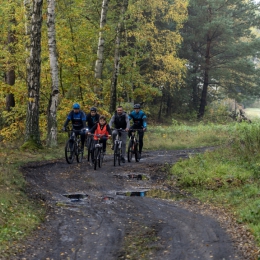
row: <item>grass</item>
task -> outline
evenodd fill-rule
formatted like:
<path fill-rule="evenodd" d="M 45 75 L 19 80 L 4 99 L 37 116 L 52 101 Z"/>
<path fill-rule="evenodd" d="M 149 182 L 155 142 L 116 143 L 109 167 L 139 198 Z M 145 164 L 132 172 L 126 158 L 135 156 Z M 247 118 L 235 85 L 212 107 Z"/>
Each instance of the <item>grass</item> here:
<path fill-rule="evenodd" d="M 178 186 L 193 194 L 196 197 L 205 202 L 223 206 L 234 214 L 239 222 L 247 225 L 255 236 L 258 243 L 260 246 L 260 178 L 260 124 L 257 122 L 252 124 L 239 124 L 235 126 L 235 132 L 233 132 L 230 139 L 232 142 L 228 145 L 223 146 L 215 151 L 193 156 L 190 160 L 184 160 L 180 161 L 173 166 L 171 170 L 171 174 Z"/>

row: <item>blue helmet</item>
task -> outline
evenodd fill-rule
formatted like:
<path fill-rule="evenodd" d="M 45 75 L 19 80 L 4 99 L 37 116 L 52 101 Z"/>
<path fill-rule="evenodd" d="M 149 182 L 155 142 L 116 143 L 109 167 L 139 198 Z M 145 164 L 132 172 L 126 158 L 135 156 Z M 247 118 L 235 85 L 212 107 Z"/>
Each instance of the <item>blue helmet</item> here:
<path fill-rule="evenodd" d="M 78 103 L 74 103 L 73 105 L 73 109 L 80 109 L 80 105 Z"/>

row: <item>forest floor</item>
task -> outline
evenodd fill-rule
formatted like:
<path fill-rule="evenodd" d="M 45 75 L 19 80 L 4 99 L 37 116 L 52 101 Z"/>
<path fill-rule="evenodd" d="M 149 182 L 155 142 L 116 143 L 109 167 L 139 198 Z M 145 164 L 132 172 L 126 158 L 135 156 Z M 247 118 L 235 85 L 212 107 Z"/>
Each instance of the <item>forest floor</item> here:
<path fill-rule="evenodd" d="M 186 260 L 199 259 L 206 260 L 213 259 L 217 260 L 238 259 L 256 259 L 257 248 L 255 246 L 253 237 L 243 225 L 239 225 L 229 213 L 222 209 L 203 204 L 174 185 L 167 185 L 167 168 L 181 158 L 185 158 L 194 153 L 203 152 L 206 148 L 169 151 L 145 151 L 140 162 L 125 163 L 120 166 L 113 166 L 113 160 L 112 155 L 106 155 L 103 167 L 96 170 L 85 160 L 81 163 L 66 164 L 65 159 L 33 163 L 28 164 L 21 169 L 28 184 L 28 195 L 34 199 L 41 200 L 47 209 L 46 219 L 23 244 L 16 245 L 19 252 L 10 259 L 26 260 L 91 259 L 105 260 L 128 259 L 163 259 Z M 163 199 L 163 193 L 168 195 Z"/>

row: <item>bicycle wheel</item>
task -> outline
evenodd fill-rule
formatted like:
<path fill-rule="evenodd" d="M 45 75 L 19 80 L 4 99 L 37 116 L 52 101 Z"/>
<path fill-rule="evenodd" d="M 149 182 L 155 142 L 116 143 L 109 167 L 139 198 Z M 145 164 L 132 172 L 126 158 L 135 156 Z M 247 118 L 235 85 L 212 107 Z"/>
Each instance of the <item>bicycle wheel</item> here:
<path fill-rule="evenodd" d="M 121 163 L 122 149 L 118 147 L 117 152 L 117 156 L 118 164 L 120 167 Z"/>
<path fill-rule="evenodd" d="M 137 162 L 141 161 L 140 160 L 140 155 L 138 149 L 138 143 L 136 143 L 134 148 L 135 160 Z"/>
<path fill-rule="evenodd" d="M 93 161 L 94 166 L 94 170 L 98 169 L 97 168 L 98 161 L 99 155 L 99 149 L 97 148 L 95 148 L 94 153 L 94 163 Z"/>
<path fill-rule="evenodd" d="M 99 154 L 99 156 L 98 163 L 100 169 L 102 167 L 104 155 L 103 152 L 100 151 Z M 102 149 L 102 148 L 101 147 L 101 149 Z"/>
<path fill-rule="evenodd" d="M 132 160 L 133 153 L 132 150 L 133 142 L 131 139 L 129 142 L 127 156 L 128 154 L 128 162 L 131 162 Z"/>
<path fill-rule="evenodd" d="M 68 140 L 65 147 L 65 157 L 68 164 L 72 164 L 74 160 L 75 154 L 75 145 L 74 141 L 70 140 Z"/>
<path fill-rule="evenodd" d="M 114 166 L 116 166 L 117 156 L 118 144 L 117 142 L 114 146 Z"/>
<path fill-rule="evenodd" d="M 77 162 L 80 163 L 82 162 L 83 156 L 83 151 L 78 151 L 78 152 L 76 156 Z"/>

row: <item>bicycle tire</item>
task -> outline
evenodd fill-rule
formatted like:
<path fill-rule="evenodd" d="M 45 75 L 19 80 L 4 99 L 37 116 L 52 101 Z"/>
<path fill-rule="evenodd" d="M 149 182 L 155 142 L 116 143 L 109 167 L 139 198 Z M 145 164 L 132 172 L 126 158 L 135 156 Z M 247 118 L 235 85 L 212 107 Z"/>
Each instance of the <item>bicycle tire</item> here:
<path fill-rule="evenodd" d="M 100 169 L 102 167 L 104 155 L 103 152 L 100 151 L 99 154 L 98 165 Z M 102 149 L 102 148 L 101 147 L 101 149 Z"/>
<path fill-rule="evenodd" d="M 118 143 L 117 142 L 114 146 L 114 166 L 116 166 L 117 156 Z"/>
<path fill-rule="evenodd" d="M 122 149 L 120 148 L 118 148 L 117 157 L 119 167 L 121 165 L 121 161 Z"/>
<path fill-rule="evenodd" d="M 87 153 L 87 159 L 89 162 L 91 154 L 92 141 L 89 136 L 87 139 L 86 145 Z"/>
<path fill-rule="evenodd" d="M 129 142 L 127 155 L 128 159 L 128 162 L 131 162 L 132 160 L 133 155 L 132 150 L 133 142 L 131 139 Z"/>
<path fill-rule="evenodd" d="M 138 162 L 140 161 L 140 155 L 138 149 L 138 143 L 135 143 L 134 150 L 135 157 L 135 161 Z"/>
<path fill-rule="evenodd" d="M 78 152 L 78 154 L 76 156 L 76 158 L 78 163 L 81 163 L 83 159 L 83 151 L 82 151 Z"/>
<path fill-rule="evenodd" d="M 94 170 L 98 169 L 97 168 L 98 160 L 99 153 L 99 149 L 97 148 L 95 148 L 94 153 L 94 164 L 93 162 L 94 166 Z"/>
<path fill-rule="evenodd" d="M 68 164 L 72 164 L 74 160 L 75 154 L 75 145 L 74 141 L 68 140 L 65 147 L 65 157 Z"/>

